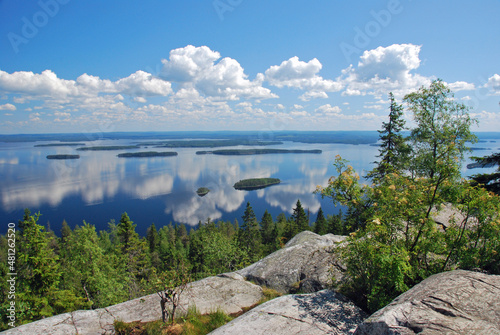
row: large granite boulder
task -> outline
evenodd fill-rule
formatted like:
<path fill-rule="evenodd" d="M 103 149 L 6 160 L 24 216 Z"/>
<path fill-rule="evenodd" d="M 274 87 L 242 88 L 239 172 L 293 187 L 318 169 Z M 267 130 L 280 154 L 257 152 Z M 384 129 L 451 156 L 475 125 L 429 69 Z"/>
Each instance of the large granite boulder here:
<path fill-rule="evenodd" d="M 31 335 L 35 334 L 54 335 L 79 334 L 78 335 L 114 334 L 113 321 L 118 320 L 126 322 L 140 321 L 147 322 L 161 319 L 160 298 L 156 293 L 108 307 L 95 310 L 82 310 L 55 316 L 10 329 L 1 333 L 10 335 L 27 334 Z M 242 276 L 235 274 L 228 274 L 203 279 L 189 284 L 188 288 L 184 291 L 181 297 L 181 303 L 176 315 L 184 314 L 190 306 L 195 306 L 203 315 L 219 308 L 228 314 L 242 312 L 243 308 L 247 308 L 253 306 L 263 297 L 262 288 L 244 280 Z"/>
<path fill-rule="evenodd" d="M 361 324 L 356 331 L 356 335 L 401 334 L 407 335 L 414 334 L 482 334 L 487 335 L 500 334 L 500 276 L 460 270 L 456 270 L 431 276 L 397 298 L 387 306 L 376 312 Z"/>
<path fill-rule="evenodd" d="M 295 293 L 297 292 L 310 293 L 331 287 L 333 275 L 336 279 L 341 279 L 343 272 L 343 268 L 335 252 L 336 248 L 346 237 L 329 234 L 321 236 L 309 231 L 305 231 L 297 235 L 288 242 L 285 247 L 275 252 L 261 260 L 243 269 L 236 272 L 247 279 L 255 282 L 260 285 L 274 289 L 282 293 Z"/>
<path fill-rule="evenodd" d="M 358 325 L 367 315 L 344 296 L 331 290 L 323 290 L 312 294 L 290 295 L 279 297 L 257 307 L 210 333 L 211 335 L 238 334 L 267 335 L 271 334 L 276 335 L 311 334 L 319 335 L 324 334 L 352 334 Z"/>

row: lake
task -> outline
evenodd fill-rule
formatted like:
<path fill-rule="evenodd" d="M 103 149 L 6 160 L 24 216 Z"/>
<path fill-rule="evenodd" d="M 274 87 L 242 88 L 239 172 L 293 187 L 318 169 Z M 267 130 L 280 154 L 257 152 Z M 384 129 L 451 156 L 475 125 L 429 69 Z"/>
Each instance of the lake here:
<path fill-rule="evenodd" d="M 247 201 L 251 204 L 259 220 L 267 208 L 274 218 L 282 211 L 290 216 L 298 198 L 310 216 L 310 222 L 314 221 L 320 206 L 327 215 L 339 212 L 331 202 L 313 193 L 317 185 L 326 185 L 330 176 L 336 175 L 332 164 L 337 154 L 350 161 L 360 176 L 372 169 L 379 147 L 367 144 L 305 143 L 285 141 L 280 145 L 265 146 L 260 148 L 299 149 L 321 149 L 322 154 L 268 154 L 243 156 L 197 155 L 196 151 L 213 149 L 201 148 L 146 148 L 110 151 L 77 151 L 75 147 L 35 147 L 36 144 L 52 143 L 56 141 L 40 141 L 36 142 L 0 142 L 0 165 L 1 191 L 0 215 L 2 223 L 0 233 L 6 233 L 8 222 L 16 222 L 23 217 L 24 208 L 29 208 L 32 213 L 41 212 L 40 224 L 48 224 L 58 235 L 64 218 L 72 228 L 84 221 L 95 225 L 98 230 L 106 229 L 110 220 L 119 220 L 122 213 L 126 211 L 137 226 L 136 231 L 143 236 L 153 221 L 158 228 L 169 223 L 184 223 L 193 227 L 209 218 L 216 220 L 241 220 Z M 233 184 L 242 179 L 263 177 L 280 178 L 281 184 L 253 191 L 242 191 L 233 189 Z M 118 153 L 139 151 L 175 151 L 179 154 L 173 157 L 119 158 Z M 482 142 L 473 147 L 485 149 L 475 151 L 472 155 L 483 156 L 499 150 L 499 140 L 482 138 Z M 87 146 L 134 145 L 141 142 L 131 139 L 83 141 Z M 46 155 L 80 154 L 80 159 L 62 160 L 48 160 Z M 464 167 L 461 174 L 467 176 L 480 172 L 489 172 L 495 169 L 469 170 Z M 200 198 L 195 191 L 200 187 L 207 187 L 211 191 L 205 196 Z M 253 148 L 246 146 L 236 146 L 231 148 Z"/>

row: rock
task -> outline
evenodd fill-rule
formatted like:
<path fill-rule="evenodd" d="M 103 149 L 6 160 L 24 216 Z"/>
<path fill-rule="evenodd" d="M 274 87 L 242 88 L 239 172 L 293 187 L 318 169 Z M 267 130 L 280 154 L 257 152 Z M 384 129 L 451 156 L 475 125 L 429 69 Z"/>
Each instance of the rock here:
<path fill-rule="evenodd" d="M 356 335 L 401 334 L 482 334 L 486 335 L 500 334 L 500 276 L 460 270 L 433 275 L 401 295 L 388 305 L 375 313 L 359 326 L 355 333 Z"/>
<path fill-rule="evenodd" d="M 82 310 L 54 316 L 4 331 L 0 334 L 31 334 L 57 335 L 76 334 L 82 335 L 89 334 L 114 334 L 113 321 L 118 320 L 126 322 L 140 321 L 147 322 L 161 319 L 160 299 L 157 293 L 96 310 Z M 186 312 L 190 306 L 196 306 L 197 310 L 204 314 L 220 309 L 228 314 L 242 312 L 243 308 L 247 308 L 253 306 L 263 297 L 262 288 L 244 280 L 242 276 L 235 274 L 230 274 L 206 278 L 189 284 L 187 289 L 182 293 L 180 305 L 175 315 L 181 315 Z"/>
<path fill-rule="evenodd" d="M 336 248 L 346 237 L 329 234 L 321 236 L 309 231 L 305 231 L 297 235 L 288 242 L 283 249 L 277 251 L 257 262 L 243 269 L 236 272 L 246 278 L 259 284 L 276 290 L 282 293 L 295 293 L 299 291 L 307 293 L 315 292 L 330 287 L 332 283 L 332 274 L 336 278 L 340 280 L 343 274 L 343 268 L 334 252 Z"/>
<path fill-rule="evenodd" d="M 445 203 L 447 204 L 443 204 L 438 208 L 434 207 L 431 213 L 431 218 L 439 225 L 445 230 L 450 227 L 453 226 L 461 227 L 466 218 L 468 223 L 467 226 L 469 227 L 474 226 L 478 223 L 476 218 L 472 217 L 467 218 L 465 214 L 449 203 Z"/>
<path fill-rule="evenodd" d="M 312 294 L 292 295 L 283 296 L 270 301 L 257 307 L 210 333 L 211 335 L 238 334 L 250 334 L 254 335 L 261 334 L 285 335 L 300 334 L 351 334 L 367 315 L 344 296 L 331 290 L 323 290 Z"/>

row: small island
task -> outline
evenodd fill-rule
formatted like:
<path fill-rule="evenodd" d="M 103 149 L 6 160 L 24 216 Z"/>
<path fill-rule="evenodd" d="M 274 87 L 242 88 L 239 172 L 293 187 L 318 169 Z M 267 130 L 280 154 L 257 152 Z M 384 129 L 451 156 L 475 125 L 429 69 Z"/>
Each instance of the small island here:
<path fill-rule="evenodd" d="M 86 147 L 78 148 L 75 150 L 86 151 L 98 151 L 115 150 L 134 149 L 138 149 L 139 147 L 140 146 L 132 145 L 124 145 L 122 146 L 100 146 Z"/>
<path fill-rule="evenodd" d="M 45 157 L 48 159 L 62 160 L 65 159 L 79 159 L 80 157 L 79 155 L 63 154 L 58 154 L 54 155 L 49 155 Z"/>
<path fill-rule="evenodd" d="M 202 197 L 209 193 L 210 191 L 211 190 L 205 187 L 201 187 L 199 188 L 198 188 L 196 192 L 198 196 Z"/>
<path fill-rule="evenodd" d="M 289 149 L 220 149 L 222 150 L 206 151 L 197 151 L 196 154 L 199 155 L 205 154 L 226 155 L 246 155 L 269 154 L 280 154 L 284 153 L 303 154 L 303 153 L 310 154 L 321 154 L 323 150 L 315 149 L 311 150 Z"/>
<path fill-rule="evenodd" d="M 235 183 L 233 187 L 238 190 L 252 190 L 264 188 L 273 185 L 280 184 L 281 180 L 277 178 L 253 178 L 251 179 L 247 179 L 241 180 L 236 183 Z"/>
<path fill-rule="evenodd" d="M 54 147 L 71 146 L 84 146 L 87 144 L 83 143 L 49 143 L 47 144 L 38 144 L 33 146 L 36 147 Z"/>
<path fill-rule="evenodd" d="M 179 154 L 176 152 L 161 152 L 149 151 L 147 152 L 142 152 L 124 153 L 118 154 L 117 157 L 123 157 L 127 158 L 132 157 L 165 157 L 176 156 Z"/>

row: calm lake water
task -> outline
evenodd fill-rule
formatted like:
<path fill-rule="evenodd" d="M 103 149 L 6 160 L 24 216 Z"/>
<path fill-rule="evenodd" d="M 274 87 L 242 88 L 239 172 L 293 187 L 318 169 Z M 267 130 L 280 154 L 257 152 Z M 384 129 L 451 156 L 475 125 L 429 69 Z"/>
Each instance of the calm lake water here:
<path fill-rule="evenodd" d="M 158 228 L 169 223 L 183 223 L 194 226 L 210 217 L 214 220 L 240 220 L 248 200 L 251 204 L 259 220 L 266 209 L 275 217 L 280 213 L 291 214 L 297 200 L 301 200 L 304 208 L 309 210 L 311 223 L 315 220 L 317 212 L 321 206 L 326 214 L 334 214 L 338 211 L 329 200 L 312 193 L 318 185 L 326 185 L 329 177 L 336 174 L 332 165 L 337 154 L 350 161 L 360 176 L 372 169 L 379 147 L 367 145 L 335 144 L 309 144 L 290 142 L 264 148 L 299 149 L 321 149 L 323 154 L 283 154 L 240 156 L 196 155 L 197 150 L 212 150 L 203 148 L 155 148 L 109 151 L 76 151 L 74 147 L 34 147 L 35 144 L 54 143 L 46 142 L 0 143 L 0 220 L 1 224 L 0 233 L 6 233 L 8 222 L 16 222 L 21 219 L 25 208 L 29 208 L 32 213 L 41 212 L 40 224 L 48 224 L 58 235 L 63 219 L 72 227 L 84 221 L 96 225 L 98 230 L 106 229 L 110 219 L 120 220 L 121 213 L 126 212 L 137 225 L 136 229 L 142 236 L 153 221 Z M 233 188 L 234 183 L 243 178 L 272 177 L 281 178 L 281 184 L 254 191 L 238 191 Z M 171 157 L 139 158 L 117 158 L 119 152 L 149 151 L 177 151 L 179 156 Z M 482 156 L 498 151 L 500 144 L 497 140 L 489 140 L 474 145 L 487 150 L 474 151 L 473 155 Z M 103 140 L 86 142 L 86 146 L 137 144 L 130 140 Z M 45 157 L 51 154 L 80 154 L 79 160 L 49 160 Z M 461 173 L 466 176 L 495 169 L 468 170 L 464 167 Z M 201 198 L 196 193 L 197 188 L 204 186 L 212 191 Z"/>

